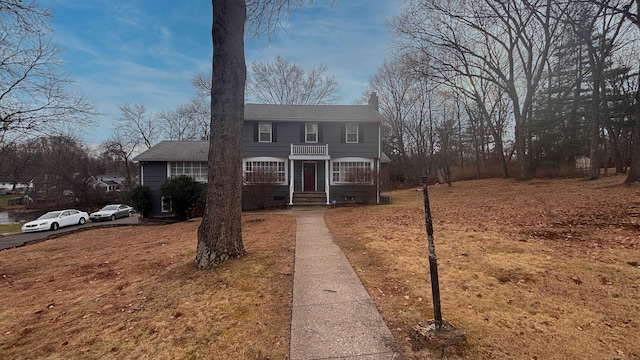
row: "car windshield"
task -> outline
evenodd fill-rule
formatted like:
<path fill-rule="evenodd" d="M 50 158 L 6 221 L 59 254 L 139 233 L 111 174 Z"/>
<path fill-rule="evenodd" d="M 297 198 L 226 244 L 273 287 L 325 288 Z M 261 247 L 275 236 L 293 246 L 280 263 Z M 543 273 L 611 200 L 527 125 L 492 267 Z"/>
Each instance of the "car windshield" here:
<path fill-rule="evenodd" d="M 59 211 L 55 211 L 57 212 L 49 212 L 39 217 L 38 219 L 50 219 L 59 217 L 59 216 L 61 212 Z"/>
<path fill-rule="evenodd" d="M 108 205 L 104 207 L 100 210 L 103 211 L 108 211 L 117 210 L 118 208 L 118 206 L 116 205 Z"/>

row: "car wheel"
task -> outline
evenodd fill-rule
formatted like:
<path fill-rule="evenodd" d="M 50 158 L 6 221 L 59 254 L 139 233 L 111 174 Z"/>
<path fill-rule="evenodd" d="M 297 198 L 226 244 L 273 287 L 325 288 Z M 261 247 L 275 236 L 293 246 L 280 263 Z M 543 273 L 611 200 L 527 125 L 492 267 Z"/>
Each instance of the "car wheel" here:
<path fill-rule="evenodd" d="M 82 225 L 86 223 L 86 219 L 84 217 L 80 217 L 79 221 L 79 225 Z"/>
<path fill-rule="evenodd" d="M 58 229 L 59 229 L 59 224 L 55 222 L 51 224 L 51 230 L 55 230 L 54 231 Z"/>
<path fill-rule="evenodd" d="M 130 211 L 126 214 L 129 214 L 126 216 L 131 217 L 132 216 L 132 212 Z"/>
<path fill-rule="evenodd" d="M 115 221 L 116 219 L 116 215 L 114 214 L 112 215 L 111 216 L 111 221 Z"/>

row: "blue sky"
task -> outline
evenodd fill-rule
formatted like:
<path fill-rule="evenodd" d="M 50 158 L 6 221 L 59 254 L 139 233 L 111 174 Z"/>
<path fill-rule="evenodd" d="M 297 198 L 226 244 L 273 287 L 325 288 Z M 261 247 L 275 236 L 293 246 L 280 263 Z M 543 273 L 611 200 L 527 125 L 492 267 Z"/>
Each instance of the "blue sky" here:
<path fill-rule="evenodd" d="M 97 127 L 89 130 L 83 136 L 87 142 L 97 144 L 110 136 L 114 119 L 118 117 L 118 105 L 142 102 L 153 115 L 162 110 L 171 110 L 192 98 L 195 93 L 189 81 L 195 73 L 210 73 L 212 48 L 211 41 L 211 1 L 179 0 L 57 0 L 52 3 L 53 23 L 56 38 L 66 70 L 76 82 L 77 89 L 95 103 L 99 114 Z M 328 74 L 336 76 L 341 88 L 341 104 L 352 104 L 361 98 L 370 79 L 391 52 L 391 37 L 388 33 L 386 22 L 401 11 L 400 0 L 339 0 L 333 8 L 328 7 L 328 0 L 320 0 L 313 6 L 292 12 L 288 21 L 275 39 L 268 42 L 248 40 L 245 45 L 245 54 L 248 68 L 253 60 L 272 61 L 278 53 L 291 62 L 308 70 L 323 64 L 328 67 Z"/>

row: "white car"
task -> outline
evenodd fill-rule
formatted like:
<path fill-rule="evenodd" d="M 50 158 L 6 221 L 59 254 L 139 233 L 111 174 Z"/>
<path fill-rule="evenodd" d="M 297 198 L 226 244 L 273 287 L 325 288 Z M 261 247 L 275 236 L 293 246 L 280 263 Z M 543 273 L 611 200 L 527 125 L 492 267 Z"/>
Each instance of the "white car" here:
<path fill-rule="evenodd" d="M 21 232 L 32 232 L 50 230 L 56 230 L 62 227 L 74 225 L 84 225 L 89 217 L 88 213 L 74 209 L 65 209 L 67 210 L 52 211 L 46 213 L 35 220 L 25 223 L 21 228 Z"/>
<path fill-rule="evenodd" d="M 127 205 L 123 204 L 111 204 L 103 207 L 103 208 L 96 212 L 91 213 L 89 217 L 91 221 L 103 221 L 110 220 L 112 221 L 118 218 L 131 216 L 133 212 L 133 208 Z"/>

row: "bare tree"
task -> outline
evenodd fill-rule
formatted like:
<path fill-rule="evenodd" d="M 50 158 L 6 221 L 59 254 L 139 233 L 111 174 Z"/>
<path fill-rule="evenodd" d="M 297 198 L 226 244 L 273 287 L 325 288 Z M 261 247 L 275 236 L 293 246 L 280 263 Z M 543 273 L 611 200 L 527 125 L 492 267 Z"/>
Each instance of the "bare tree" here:
<path fill-rule="evenodd" d="M 309 2 L 305 0 L 250 0 L 248 13 L 246 0 L 212 0 L 213 20 L 212 28 L 213 50 L 213 60 L 211 90 L 211 131 L 208 160 L 209 169 L 206 204 L 202 222 L 198 230 L 198 242 L 195 261 L 196 266 L 201 269 L 210 268 L 228 259 L 241 257 L 245 252 L 242 240 L 241 218 L 242 196 L 242 172 L 241 135 L 244 116 L 244 93 L 246 82 L 246 67 L 244 53 L 244 33 L 246 20 L 254 26 L 248 31 L 253 34 L 272 34 L 277 27 L 281 18 L 287 14 L 290 8 L 300 7 Z"/>
<path fill-rule="evenodd" d="M 567 20 L 574 32 L 583 42 L 587 50 L 592 84 L 591 106 L 590 141 L 590 161 L 589 178 L 594 179 L 599 177 L 600 159 L 601 130 L 604 123 L 609 114 L 609 110 L 606 98 L 607 90 L 605 78 L 605 72 L 610 64 L 611 53 L 620 46 L 620 37 L 624 34 L 625 17 L 619 14 L 604 4 L 577 3 L 573 12 L 569 15 Z M 602 159 L 605 164 L 606 169 L 606 159 Z M 607 1 L 608 5 L 614 1 Z"/>
<path fill-rule="evenodd" d="M 518 178 L 525 179 L 530 178 L 529 126 L 533 112 L 535 92 L 541 81 L 546 62 L 554 48 L 561 16 L 566 6 L 550 0 L 523 1 L 515 0 L 491 1 L 448 1 L 430 0 L 426 1 L 414 1 L 393 24 L 394 31 L 403 39 L 406 46 L 423 51 L 443 76 L 448 77 L 460 76 L 488 80 L 499 86 L 510 99 L 512 104 L 519 169 Z"/>
<path fill-rule="evenodd" d="M 45 131 L 49 134 L 58 128 L 64 132 L 70 129 L 78 129 L 92 122 L 90 117 L 93 113 L 93 106 L 80 95 L 71 90 L 72 81 L 62 68 L 62 64 L 58 57 L 58 50 L 53 40 L 52 30 L 49 24 L 50 14 L 47 8 L 41 8 L 37 0 L 0 0 L 0 100 L 0 140 L 4 140 L 9 133 L 16 132 L 32 134 Z"/>
<path fill-rule="evenodd" d="M 640 71 L 638 74 L 638 87 L 635 96 L 635 117 L 632 132 L 632 141 L 631 162 L 629 171 L 625 183 L 629 183 L 640 182 Z M 590 2 L 599 6 L 603 6 L 613 11 L 618 14 L 622 14 L 625 18 L 633 24 L 640 30 L 640 0 L 623 0 L 619 1 L 601 0 L 590 0 Z"/>
<path fill-rule="evenodd" d="M 38 138 L 38 172 L 37 191 L 42 191 L 50 201 L 87 204 L 95 191 L 93 187 L 93 177 L 97 172 L 97 162 L 90 157 L 88 148 L 76 138 L 69 136 L 51 136 Z"/>
<path fill-rule="evenodd" d="M 33 138 L 24 142 L 14 142 L 4 143 L 0 150 L 0 175 L 4 178 L 10 180 L 13 184 L 12 191 L 16 191 L 16 185 L 20 183 L 29 183 L 37 172 L 38 153 L 36 152 L 37 144 Z"/>
<path fill-rule="evenodd" d="M 119 105 L 120 116 L 116 119 L 119 124 L 116 128 L 116 131 L 120 132 L 120 138 L 128 137 L 127 143 L 137 146 L 143 146 L 149 149 L 162 137 L 162 129 L 154 120 L 151 114 L 147 114 L 147 109 L 143 104 L 137 103 L 132 104 Z"/>
<path fill-rule="evenodd" d="M 179 105 L 175 110 L 169 111 L 162 111 L 156 117 L 165 129 L 166 139 L 174 141 L 186 141 L 209 140 L 210 105 L 196 97 L 186 104 Z"/>
<path fill-rule="evenodd" d="M 158 114 L 157 118 L 163 125 L 165 129 L 165 135 L 168 140 L 181 141 L 208 140 L 210 136 L 211 102 L 210 96 L 211 84 L 211 76 L 207 76 L 202 74 L 195 74 L 191 81 L 197 94 L 189 103 L 180 105 L 175 110 L 169 111 L 163 111 Z"/>
<path fill-rule="evenodd" d="M 121 163 L 125 170 L 125 188 L 128 189 L 131 187 L 132 183 L 131 175 L 132 171 L 131 166 L 131 159 L 138 146 L 138 143 L 136 139 L 124 133 L 122 129 L 116 128 L 112 133 L 111 137 L 102 144 L 103 151 Z"/>
<path fill-rule="evenodd" d="M 336 104 L 340 99 L 338 95 L 339 86 L 334 76 L 326 75 L 327 68 L 324 64 L 314 68 L 308 73 L 302 68 L 277 55 L 273 62 L 266 62 L 254 61 L 251 66 L 251 71 L 247 79 L 247 89 L 248 95 L 253 96 L 260 102 L 270 104 L 295 105 L 317 105 Z"/>
<path fill-rule="evenodd" d="M 408 146 L 409 138 L 409 120 L 417 100 L 413 90 L 417 85 L 416 78 L 412 76 L 411 69 L 407 68 L 400 60 L 384 61 L 374 77 L 370 80 L 369 87 L 371 91 L 375 91 L 380 97 L 379 110 L 384 117 L 383 126 L 385 128 L 383 141 L 385 145 L 385 152 L 395 160 L 404 180 L 409 179 L 411 166 Z"/>

